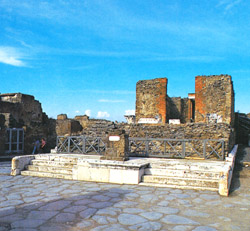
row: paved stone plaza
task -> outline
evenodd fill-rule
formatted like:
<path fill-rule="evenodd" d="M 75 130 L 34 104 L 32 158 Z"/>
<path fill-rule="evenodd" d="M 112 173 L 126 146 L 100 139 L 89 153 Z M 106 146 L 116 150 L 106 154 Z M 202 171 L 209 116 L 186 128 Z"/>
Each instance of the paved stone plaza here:
<path fill-rule="evenodd" d="M 244 168 L 240 174 L 240 178 L 234 177 L 233 184 L 233 190 L 229 197 L 220 197 L 217 192 L 148 187 L 135 185 L 120 185 L 90 182 L 62 180 L 63 179 L 42 178 L 26 176 L 9 176 L 10 166 L 10 162 L 0 162 L 0 167 L 1 171 L 0 176 L 0 231 L 7 230 L 30 231 L 35 230 L 54 231 L 73 230 L 112 230 L 116 231 L 123 230 L 175 230 L 183 231 L 188 230 L 203 231 L 224 230 L 237 230 L 246 231 L 250 230 L 250 191 L 249 168 Z"/>

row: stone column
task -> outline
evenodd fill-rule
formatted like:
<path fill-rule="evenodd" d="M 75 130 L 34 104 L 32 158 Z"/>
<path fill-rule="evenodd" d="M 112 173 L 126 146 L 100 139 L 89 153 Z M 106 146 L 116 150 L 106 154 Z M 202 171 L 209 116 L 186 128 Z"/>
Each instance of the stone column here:
<path fill-rule="evenodd" d="M 124 133 L 126 132 L 123 130 L 116 130 L 118 131 L 113 131 L 109 133 L 108 143 L 107 146 L 105 154 L 101 159 L 103 160 L 107 160 L 124 161 L 128 160 L 128 152 L 129 144 L 128 135 Z"/>

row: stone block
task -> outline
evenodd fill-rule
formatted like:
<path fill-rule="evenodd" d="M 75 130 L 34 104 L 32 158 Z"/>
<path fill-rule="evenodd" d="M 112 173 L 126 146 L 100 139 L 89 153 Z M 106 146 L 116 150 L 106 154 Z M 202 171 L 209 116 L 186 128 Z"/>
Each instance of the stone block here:
<path fill-rule="evenodd" d="M 30 164 L 31 160 L 35 159 L 35 156 L 34 155 L 31 155 L 27 156 L 18 156 L 13 158 L 12 161 L 11 175 L 15 176 L 16 175 L 20 175 L 22 170 L 24 170 L 26 166 Z"/>
<path fill-rule="evenodd" d="M 128 160 L 128 151 L 129 145 L 128 137 L 127 133 L 126 135 L 124 130 L 115 130 L 109 133 L 109 138 L 105 154 L 101 159 L 106 160 L 111 160 L 124 161 Z"/>

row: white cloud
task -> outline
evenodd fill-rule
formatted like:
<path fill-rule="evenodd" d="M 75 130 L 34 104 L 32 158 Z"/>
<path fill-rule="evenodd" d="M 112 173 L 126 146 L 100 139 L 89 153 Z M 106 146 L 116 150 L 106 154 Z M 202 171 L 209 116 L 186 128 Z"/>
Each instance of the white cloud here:
<path fill-rule="evenodd" d="M 90 118 L 91 114 L 91 110 L 89 109 L 88 109 L 85 111 L 85 115 L 89 116 Z"/>
<path fill-rule="evenodd" d="M 75 113 L 80 113 L 80 111 L 78 110 L 76 110 Z"/>
<path fill-rule="evenodd" d="M 104 111 L 105 112 L 99 111 L 98 110 L 97 118 L 109 118 L 110 116 L 110 114 L 108 112 Z"/>
<path fill-rule="evenodd" d="M 135 110 L 129 109 L 127 110 L 125 110 L 125 115 L 135 115 Z"/>
<path fill-rule="evenodd" d="M 113 100 L 103 99 L 99 99 L 98 102 L 109 103 L 118 103 L 127 102 L 124 100 Z"/>
<path fill-rule="evenodd" d="M 15 48 L 11 47 L 0 47 L 0 62 L 6 64 L 14 66 L 25 66 L 25 64 L 24 62 L 20 60 L 22 58 L 20 53 Z"/>

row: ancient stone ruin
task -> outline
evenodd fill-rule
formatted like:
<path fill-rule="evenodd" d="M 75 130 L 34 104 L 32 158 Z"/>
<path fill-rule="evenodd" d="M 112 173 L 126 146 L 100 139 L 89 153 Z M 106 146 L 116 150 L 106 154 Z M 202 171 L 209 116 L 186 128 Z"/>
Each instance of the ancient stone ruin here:
<path fill-rule="evenodd" d="M 224 122 L 233 125 L 234 121 L 234 95 L 233 84 L 230 75 L 214 75 L 212 76 L 196 76 L 195 81 L 195 93 L 190 93 L 187 98 L 175 97 L 169 97 L 167 94 L 167 86 L 168 80 L 165 78 L 160 78 L 149 80 L 145 80 L 137 82 L 136 87 L 136 123 L 160 123 L 162 124 L 175 122 L 171 120 L 179 120 L 180 123 L 197 122 Z"/>
<path fill-rule="evenodd" d="M 55 146 L 56 135 L 55 128 L 56 123 L 54 119 L 49 119 L 47 115 L 42 111 L 41 103 L 33 98 L 34 96 L 17 93 L 9 93 L 7 94 L 0 94 L 0 151 L 1 154 L 7 153 L 8 154 L 28 154 L 32 152 L 34 140 L 44 138 L 47 140 L 47 145 L 48 151 Z"/>
<path fill-rule="evenodd" d="M 220 195 L 228 196 L 237 150 L 235 143 L 237 131 L 242 131 L 242 120 L 246 126 L 249 122 L 249 118 L 236 114 L 236 123 L 235 123 L 233 83 L 230 76 L 226 75 L 218 76 L 197 76 L 195 83 L 195 93 L 191 93 L 185 98 L 167 96 L 167 78 L 161 78 L 139 81 L 136 86 L 136 106 L 135 115 L 125 115 L 129 123 L 119 123 L 106 120 L 92 119 L 85 115 L 68 118 L 66 114 L 59 114 L 56 120 L 50 119 L 42 112 L 41 104 L 32 97 L 18 93 L 0 95 L 0 112 L 1 132 L 8 134 L 9 129 L 23 129 L 25 145 L 24 153 L 31 148 L 32 138 L 38 135 L 42 135 L 52 142 L 50 147 L 56 147 L 52 153 L 40 155 L 28 155 L 12 158 L 12 175 L 18 175 L 52 177 L 67 179 L 115 183 L 124 184 L 163 185 L 168 187 L 218 191 Z M 10 144 L 4 140 L 5 146 Z"/>
<path fill-rule="evenodd" d="M 185 98 L 168 96 L 167 91 L 168 78 L 160 78 L 138 81 L 136 85 L 136 106 L 135 115 L 127 115 L 128 123 L 121 123 L 98 119 L 92 119 L 85 115 L 68 118 L 66 114 L 62 114 L 58 115 L 57 120 L 51 119 L 42 111 L 41 104 L 32 96 L 19 93 L 0 94 L 0 118 L 1 134 L 0 145 L 1 153 L 9 153 L 8 140 L 7 133 L 9 129 L 22 129 L 24 133 L 24 146 L 20 153 L 31 153 L 34 139 L 37 138 L 45 137 L 48 142 L 48 151 L 56 146 L 56 136 L 62 136 L 66 137 L 76 135 L 91 137 L 102 137 L 104 142 L 108 142 L 108 134 L 118 130 L 123 132 L 123 129 L 130 138 L 157 138 L 180 139 L 223 139 L 225 143 L 225 153 L 228 153 L 235 143 L 234 116 L 234 96 L 233 83 L 230 75 L 214 75 L 210 76 L 197 76 L 195 79 L 195 93 L 191 93 Z"/>

